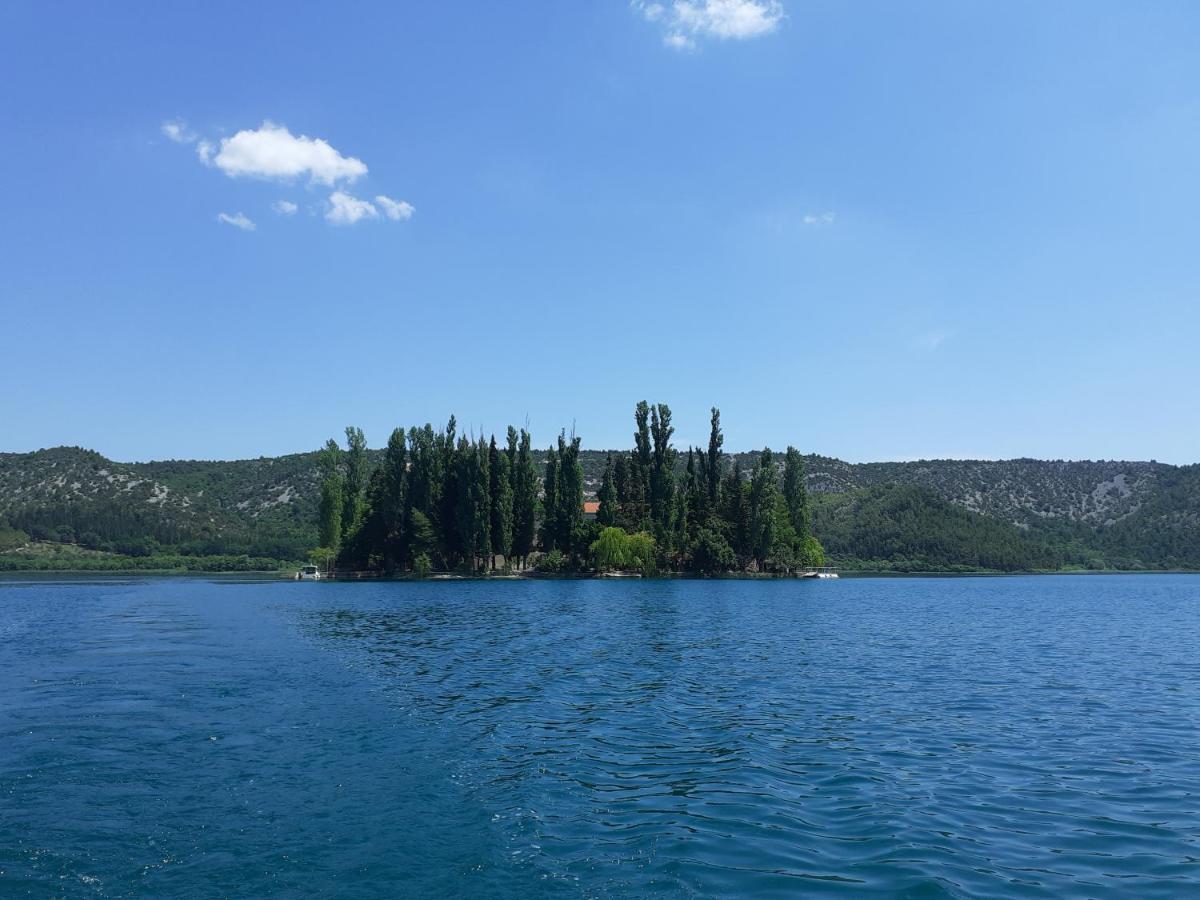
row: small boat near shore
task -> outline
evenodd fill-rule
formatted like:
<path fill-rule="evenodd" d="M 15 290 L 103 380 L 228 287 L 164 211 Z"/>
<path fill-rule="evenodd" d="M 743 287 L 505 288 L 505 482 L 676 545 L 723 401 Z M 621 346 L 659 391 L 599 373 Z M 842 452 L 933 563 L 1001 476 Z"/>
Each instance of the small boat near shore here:
<path fill-rule="evenodd" d="M 839 574 L 830 567 L 815 567 L 806 570 L 800 574 L 800 578 L 823 579 L 837 579 Z"/>
<path fill-rule="evenodd" d="M 314 565 L 308 565 L 301 568 L 296 575 L 296 580 L 320 580 L 322 576 L 318 567 Z"/>

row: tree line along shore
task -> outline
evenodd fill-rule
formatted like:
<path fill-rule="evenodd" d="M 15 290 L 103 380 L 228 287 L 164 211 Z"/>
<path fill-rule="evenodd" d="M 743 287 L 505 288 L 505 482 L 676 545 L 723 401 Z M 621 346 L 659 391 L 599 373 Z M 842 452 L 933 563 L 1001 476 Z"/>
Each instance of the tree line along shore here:
<path fill-rule="evenodd" d="M 780 457 L 764 448 L 747 474 L 727 461 L 719 409 L 712 408 L 708 447 L 689 447 L 684 458 L 673 443 L 672 413 L 668 406 L 640 401 L 634 410 L 634 447 L 627 452 L 609 453 L 593 509 L 586 508 L 579 435 L 560 432 L 539 473 L 528 430 L 509 427 L 503 440 L 459 434 L 454 416 L 441 431 L 427 425 L 392 431 L 381 464 L 369 471 L 366 440 L 361 428 L 347 427 L 344 449 L 332 438 L 320 453 L 321 489 L 318 517 L 319 545 L 309 558 L 328 569 L 396 575 L 447 572 L 466 574 L 622 572 L 719 574 L 724 573 L 788 574 L 825 564 L 825 553 L 813 532 L 802 455 L 792 446 Z"/>

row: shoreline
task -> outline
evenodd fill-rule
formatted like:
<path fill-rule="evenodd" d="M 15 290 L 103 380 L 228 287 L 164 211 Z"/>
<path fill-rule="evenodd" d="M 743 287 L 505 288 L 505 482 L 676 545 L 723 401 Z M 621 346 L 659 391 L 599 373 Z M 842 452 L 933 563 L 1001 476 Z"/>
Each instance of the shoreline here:
<path fill-rule="evenodd" d="M 324 577 L 320 580 L 338 583 L 379 582 L 550 581 L 602 580 L 607 581 L 661 581 L 674 580 L 717 581 L 803 581 L 818 580 L 801 576 L 752 573 L 724 573 L 709 575 L 693 572 L 663 573 L 657 575 L 580 573 L 556 573 L 464 574 L 439 572 L 424 576 L 407 575 L 389 576 L 370 573 L 360 573 L 336 577 Z M 1200 569 L 1170 569 L 1034 570 L 1012 571 L 980 570 L 965 571 L 933 570 L 916 571 L 851 569 L 837 571 L 839 578 L 989 578 L 1035 576 L 1172 575 L 1200 575 Z M 133 576 L 162 577 L 236 577 L 271 578 L 281 581 L 297 580 L 292 569 L 232 570 L 159 569 L 90 569 L 84 568 L 32 569 L 0 569 L 0 580 L 16 577 L 45 576 L 108 576 L 126 578 Z"/>

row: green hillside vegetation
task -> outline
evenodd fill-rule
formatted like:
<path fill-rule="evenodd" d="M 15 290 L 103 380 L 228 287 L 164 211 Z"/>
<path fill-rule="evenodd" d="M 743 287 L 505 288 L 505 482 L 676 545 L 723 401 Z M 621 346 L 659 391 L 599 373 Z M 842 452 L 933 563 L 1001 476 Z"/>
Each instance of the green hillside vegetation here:
<path fill-rule="evenodd" d="M 997 571 L 1004 572 L 1059 569 L 1069 562 L 1080 564 L 1082 560 L 1066 560 L 1061 550 L 1027 534 L 1020 529 L 987 518 L 944 501 L 925 488 L 913 485 L 882 485 L 849 493 L 820 495 L 814 505 L 814 526 L 833 562 L 843 568 L 909 572 L 932 571 Z"/>
<path fill-rule="evenodd" d="M 1081 568 L 1094 569 L 1200 569 L 1200 466 L 1177 467 L 1155 462 L 1010 460 L 1006 461 L 923 460 L 917 462 L 853 464 L 817 455 L 802 456 L 805 490 L 812 499 L 812 531 L 840 567 L 925 570 Z M 173 569 L 210 566 L 275 568 L 295 566 L 319 543 L 318 518 L 323 476 L 320 451 L 270 458 L 223 462 L 189 461 L 118 463 L 83 448 L 60 447 L 31 453 L 0 454 L 0 569 L 56 568 Z M 686 541 L 664 540 L 626 492 L 618 498 L 621 531 L 631 535 L 643 531 L 656 540 L 656 567 L 722 572 L 729 564 L 726 549 L 735 554 L 734 567 L 750 565 L 744 542 L 736 548 L 727 524 L 701 532 L 692 516 Z M 534 475 L 535 517 L 531 537 L 528 517 L 506 538 L 503 516 L 489 524 L 490 540 L 525 540 L 531 550 L 518 566 L 541 553 L 547 511 L 540 496 L 552 456 L 561 470 L 562 453 L 556 442 L 552 448 L 528 449 Z M 571 477 L 578 465 L 585 499 L 598 498 L 611 460 L 613 489 L 627 492 L 634 452 L 583 449 L 568 447 Z M 761 453 L 721 453 L 724 479 L 736 470 L 746 490 L 760 464 Z M 601 533 L 588 521 L 573 552 L 575 565 L 597 564 L 592 548 Z M 360 478 L 367 486 L 385 463 L 387 449 L 367 449 L 363 441 Z M 688 452 L 667 453 L 674 492 L 689 484 Z M 557 547 L 538 562 L 539 567 L 569 566 L 572 555 Z M 777 494 L 783 489 L 783 455 L 773 454 Z M 921 490 L 921 496 L 886 490 L 894 505 L 889 508 L 877 491 L 905 487 Z M 702 463 L 692 450 L 693 479 Z M 425 563 L 438 564 L 432 543 Z M 365 489 L 359 503 L 371 500 Z"/>

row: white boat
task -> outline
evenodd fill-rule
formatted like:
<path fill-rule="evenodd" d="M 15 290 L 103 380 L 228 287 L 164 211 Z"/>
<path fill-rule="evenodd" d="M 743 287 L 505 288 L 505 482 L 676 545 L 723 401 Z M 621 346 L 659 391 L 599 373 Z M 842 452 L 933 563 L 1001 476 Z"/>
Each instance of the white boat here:
<path fill-rule="evenodd" d="M 322 576 L 318 567 L 314 565 L 303 566 L 296 576 L 297 580 L 320 580 Z"/>
<path fill-rule="evenodd" d="M 815 568 L 811 568 L 802 573 L 800 577 L 805 578 L 828 579 L 835 579 L 839 577 L 838 574 L 829 567 L 819 567 Z"/>

